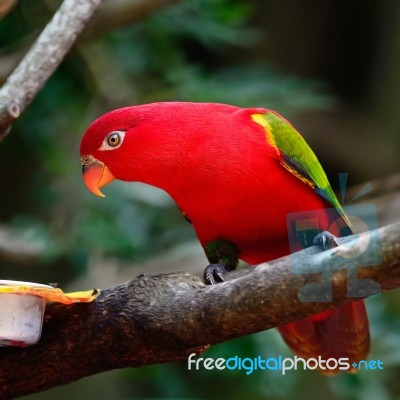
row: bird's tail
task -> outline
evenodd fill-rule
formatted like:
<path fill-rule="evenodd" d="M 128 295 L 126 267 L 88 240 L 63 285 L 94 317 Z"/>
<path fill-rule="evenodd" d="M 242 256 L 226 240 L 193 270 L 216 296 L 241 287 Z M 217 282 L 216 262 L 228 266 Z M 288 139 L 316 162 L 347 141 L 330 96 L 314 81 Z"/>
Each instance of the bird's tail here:
<path fill-rule="evenodd" d="M 354 372 L 358 369 L 351 364 L 367 358 L 370 348 L 370 342 L 368 318 L 364 302 L 361 300 L 350 304 L 318 314 L 308 318 L 281 326 L 278 328 L 284 340 L 292 351 L 297 355 L 305 359 L 321 357 L 322 360 L 348 358 L 348 363 L 350 367 L 346 372 Z M 335 362 L 331 361 L 328 368 L 319 368 L 320 372 L 327 375 L 331 375 L 340 372 L 340 364 L 335 368 Z"/>

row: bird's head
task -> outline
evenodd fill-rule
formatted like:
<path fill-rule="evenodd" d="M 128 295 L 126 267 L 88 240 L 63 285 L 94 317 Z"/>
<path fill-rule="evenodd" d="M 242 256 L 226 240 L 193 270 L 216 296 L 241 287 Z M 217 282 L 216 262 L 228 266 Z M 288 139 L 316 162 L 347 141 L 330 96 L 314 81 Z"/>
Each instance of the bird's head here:
<path fill-rule="evenodd" d="M 228 139 L 222 132 L 231 132 L 237 124 L 231 117 L 239 108 L 220 104 L 202 103 L 162 102 L 122 108 L 106 113 L 92 123 L 83 136 L 80 149 L 83 179 L 89 190 L 97 196 L 104 197 L 100 189 L 115 179 L 132 182 L 139 181 L 161 188 L 176 197 L 191 184 L 199 186 L 199 182 L 189 179 L 189 170 L 191 178 L 196 171 L 211 170 L 204 176 L 210 176 L 217 167 L 213 165 L 217 162 L 223 163 L 225 159 L 221 156 L 221 139 Z M 215 161 L 210 164 L 210 159 Z"/>
<path fill-rule="evenodd" d="M 129 146 L 131 132 L 138 123 L 135 119 L 129 109 L 118 109 L 105 114 L 93 122 L 86 131 L 81 141 L 80 152 L 83 179 L 88 189 L 94 194 L 100 197 L 105 197 L 100 189 L 115 179 L 123 179 L 120 171 L 124 169 L 119 164 L 125 159 Z"/>
<path fill-rule="evenodd" d="M 90 125 L 82 139 L 80 149 L 83 179 L 88 189 L 97 196 L 104 197 L 100 189 L 115 179 L 132 182 L 139 181 L 168 190 L 172 181 L 177 179 L 178 172 L 182 167 L 182 159 L 185 153 L 182 129 L 178 128 L 187 125 L 187 117 L 190 113 L 192 106 L 176 102 L 165 102 L 148 104 L 122 108 L 111 111 L 101 116 Z"/>

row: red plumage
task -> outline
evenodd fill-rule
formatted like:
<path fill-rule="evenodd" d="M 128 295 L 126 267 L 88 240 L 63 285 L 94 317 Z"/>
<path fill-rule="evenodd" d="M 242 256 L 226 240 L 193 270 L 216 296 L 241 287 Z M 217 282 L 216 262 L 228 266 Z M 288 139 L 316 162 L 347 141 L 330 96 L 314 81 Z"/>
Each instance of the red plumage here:
<path fill-rule="evenodd" d="M 94 122 L 88 129 L 81 142 L 81 156 L 91 156 L 105 165 L 116 179 L 127 181 L 139 181 L 159 187 L 169 193 L 190 220 L 203 247 L 214 240 L 223 239 L 236 245 L 240 258 L 251 264 L 256 264 L 290 254 L 286 217 L 288 213 L 333 208 L 328 202 L 300 179 L 282 166 L 282 157 L 278 149 L 268 142 L 264 128 L 251 119 L 252 115 L 269 111 L 261 108 L 244 109 L 234 106 L 202 103 L 155 103 L 147 105 L 123 108 L 106 114 Z M 279 327 L 284 339 L 295 353 L 305 357 L 348 357 L 352 360 L 365 358 L 369 350 L 368 322 L 363 302 L 358 302 L 314 317 Z M 125 136 L 121 146 L 111 151 L 99 150 L 106 137 L 112 131 L 125 131 Z M 335 224 L 330 214 L 321 212 L 319 220 L 320 230 L 332 229 Z"/>

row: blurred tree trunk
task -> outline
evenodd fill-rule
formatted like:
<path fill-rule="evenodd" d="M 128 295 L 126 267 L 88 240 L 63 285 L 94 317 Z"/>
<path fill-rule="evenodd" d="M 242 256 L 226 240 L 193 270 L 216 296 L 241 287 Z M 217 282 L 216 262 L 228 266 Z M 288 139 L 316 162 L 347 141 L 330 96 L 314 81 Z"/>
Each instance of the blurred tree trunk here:
<path fill-rule="evenodd" d="M 371 57 L 371 62 L 374 66 L 374 78 L 372 81 L 369 100 L 372 108 L 375 109 L 382 126 L 382 130 L 388 132 L 396 141 L 400 149 L 400 115 L 399 111 L 400 95 L 400 2 L 396 0 L 383 0 L 381 3 L 384 8 L 384 12 L 380 24 L 383 28 L 383 35 L 379 52 L 375 56 Z"/>

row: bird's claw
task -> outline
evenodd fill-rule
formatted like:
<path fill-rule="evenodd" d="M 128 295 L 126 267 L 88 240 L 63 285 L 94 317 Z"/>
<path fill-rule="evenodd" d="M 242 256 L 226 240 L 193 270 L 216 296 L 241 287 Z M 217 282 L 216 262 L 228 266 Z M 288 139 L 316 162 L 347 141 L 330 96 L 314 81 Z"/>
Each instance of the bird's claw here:
<path fill-rule="evenodd" d="M 327 231 L 323 231 L 314 237 L 313 241 L 313 245 L 315 245 L 321 247 L 324 251 L 330 249 L 334 248 L 339 246 L 340 244 L 337 237 L 329 232 Z"/>
<path fill-rule="evenodd" d="M 211 285 L 216 283 L 216 281 L 223 282 L 225 281 L 223 276 L 226 274 L 227 270 L 224 264 L 209 264 L 205 269 L 204 274 L 204 278 L 207 284 L 211 284 Z"/>

